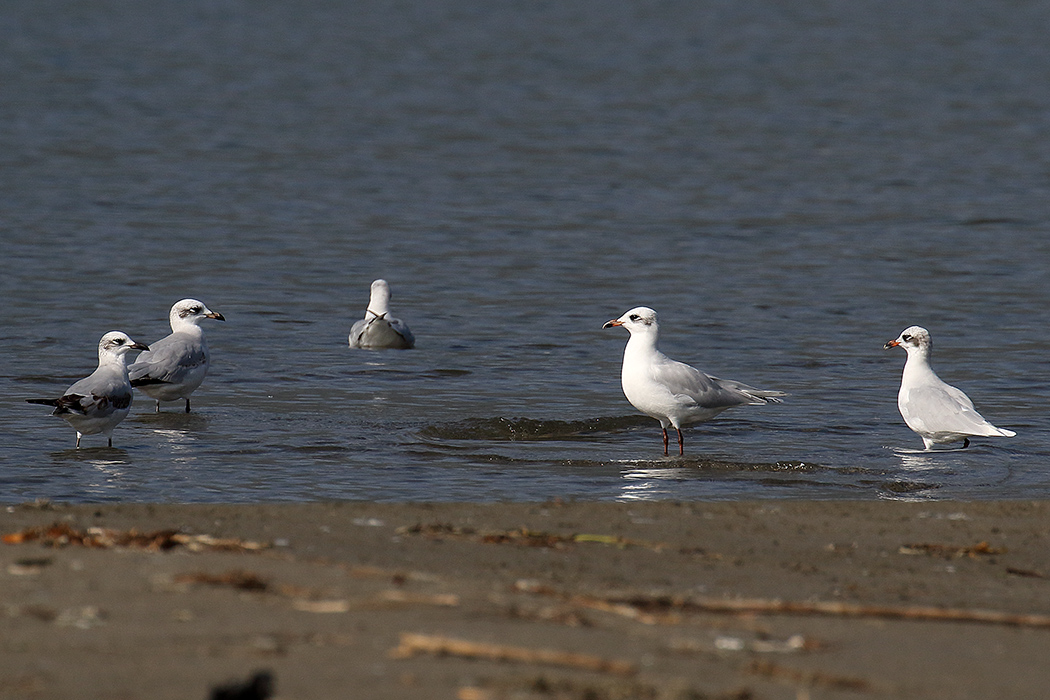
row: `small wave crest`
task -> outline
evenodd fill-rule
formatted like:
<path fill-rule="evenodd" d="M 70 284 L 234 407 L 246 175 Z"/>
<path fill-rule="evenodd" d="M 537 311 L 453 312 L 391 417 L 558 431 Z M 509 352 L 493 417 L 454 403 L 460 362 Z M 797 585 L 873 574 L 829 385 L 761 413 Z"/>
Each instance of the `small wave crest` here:
<path fill-rule="evenodd" d="M 695 457 L 681 457 L 665 458 L 661 460 L 632 460 L 621 462 L 624 466 L 623 471 L 624 478 L 650 477 L 668 474 L 676 477 L 684 474 L 697 475 L 720 473 L 766 472 L 779 473 L 812 473 L 830 471 L 829 467 L 816 463 L 799 461 L 747 462 L 699 456 Z"/>
<path fill-rule="evenodd" d="M 517 441 L 540 440 L 565 440 L 649 424 L 652 420 L 642 416 L 602 417 L 576 421 L 567 421 L 543 419 L 494 417 L 488 418 L 472 418 L 454 422 L 427 426 L 421 429 L 420 436 L 425 439 L 446 440 L 504 440 Z"/>

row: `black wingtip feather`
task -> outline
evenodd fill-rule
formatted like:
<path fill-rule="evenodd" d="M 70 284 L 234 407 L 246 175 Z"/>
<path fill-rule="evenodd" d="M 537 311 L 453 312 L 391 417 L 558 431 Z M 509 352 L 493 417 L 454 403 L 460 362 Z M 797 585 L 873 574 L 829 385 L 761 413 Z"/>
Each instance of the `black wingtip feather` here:
<path fill-rule="evenodd" d="M 133 379 L 130 382 L 133 387 L 166 384 L 171 384 L 168 382 L 147 376 L 139 378 Z"/>

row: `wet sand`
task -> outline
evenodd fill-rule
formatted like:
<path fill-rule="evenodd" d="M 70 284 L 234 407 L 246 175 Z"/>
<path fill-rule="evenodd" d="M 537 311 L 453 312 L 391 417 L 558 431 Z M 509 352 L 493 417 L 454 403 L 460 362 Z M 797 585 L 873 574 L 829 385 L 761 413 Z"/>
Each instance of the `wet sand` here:
<path fill-rule="evenodd" d="M 13 505 L 0 510 L 0 631 L 0 698 L 201 699 L 264 670 L 272 675 L 275 698 L 519 699 L 968 698 L 1041 698 L 1050 682 L 1050 504 L 1043 502 L 763 502 L 723 503 L 374 504 L 357 502 L 283 505 Z"/>

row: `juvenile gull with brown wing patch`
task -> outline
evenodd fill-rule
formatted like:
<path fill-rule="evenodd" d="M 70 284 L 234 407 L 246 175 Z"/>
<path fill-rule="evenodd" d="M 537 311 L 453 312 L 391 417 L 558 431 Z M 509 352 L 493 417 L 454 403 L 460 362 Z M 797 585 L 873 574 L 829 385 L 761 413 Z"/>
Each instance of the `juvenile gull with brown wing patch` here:
<path fill-rule="evenodd" d="M 135 342 L 122 331 L 110 331 L 102 337 L 98 346 L 98 367 L 91 375 L 74 383 L 58 399 L 27 399 L 28 403 L 47 405 L 55 408 L 53 414 L 66 420 L 77 432 L 76 447 L 80 448 L 82 435 L 104 434 L 108 437 L 108 445 L 112 448 L 112 431 L 129 413 L 133 397 L 125 355 L 132 350 L 149 350 L 148 346 Z"/>

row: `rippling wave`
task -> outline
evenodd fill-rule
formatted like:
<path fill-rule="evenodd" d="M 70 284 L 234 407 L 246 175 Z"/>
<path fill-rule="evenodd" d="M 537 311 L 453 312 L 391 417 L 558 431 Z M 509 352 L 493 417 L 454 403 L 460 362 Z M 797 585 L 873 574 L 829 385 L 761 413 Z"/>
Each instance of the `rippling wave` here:
<path fill-rule="evenodd" d="M 577 421 L 567 421 L 540 419 L 495 417 L 487 418 L 472 418 L 449 423 L 426 426 L 420 430 L 420 437 L 424 439 L 449 440 L 562 440 L 609 432 L 651 424 L 652 420 L 643 416 L 601 417 Z"/>

